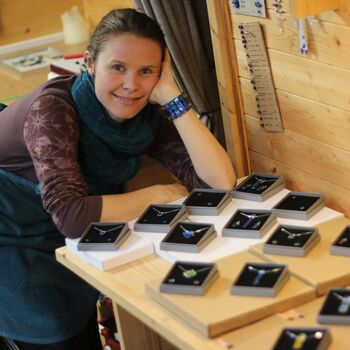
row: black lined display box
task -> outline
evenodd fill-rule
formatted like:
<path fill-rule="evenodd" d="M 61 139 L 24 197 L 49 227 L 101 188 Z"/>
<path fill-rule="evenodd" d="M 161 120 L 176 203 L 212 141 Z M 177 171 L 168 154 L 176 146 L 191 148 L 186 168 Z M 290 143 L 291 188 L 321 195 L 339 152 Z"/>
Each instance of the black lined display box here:
<path fill-rule="evenodd" d="M 291 192 L 277 203 L 272 209 L 274 213 L 277 217 L 293 219 L 300 220 L 307 220 L 317 213 L 325 207 L 325 200 L 323 195 L 315 193 L 295 192 Z"/>
<path fill-rule="evenodd" d="M 166 250 L 183 252 L 198 253 L 213 240 L 217 237 L 214 225 L 210 223 L 184 222 L 182 221 L 176 224 L 163 239 L 160 244 L 160 250 Z"/>
<path fill-rule="evenodd" d="M 309 251 L 320 241 L 320 236 L 317 228 L 311 227 L 306 227 L 283 225 L 279 225 L 273 233 L 265 243 L 263 247 L 263 252 L 269 254 L 296 256 L 302 257 L 306 256 Z"/>
<path fill-rule="evenodd" d="M 262 237 L 278 222 L 275 216 L 272 212 L 268 210 L 248 209 L 238 209 L 229 220 L 224 227 L 222 231 L 222 236 L 228 237 L 247 238 L 256 238 L 258 239 Z"/>
<path fill-rule="evenodd" d="M 204 336 L 210 337 L 214 337 L 232 330 L 251 324 L 268 316 L 294 308 L 314 299 L 315 299 L 315 292 L 313 288 L 307 285 L 295 277 L 291 276 L 286 284 L 274 298 L 268 297 L 259 297 L 240 295 L 232 295 L 229 293 L 232 283 L 240 274 L 243 266 L 248 262 L 255 263 L 262 263 L 263 261 L 246 251 L 223 258 L 216 261 L 217 266 L 220 276 L 207 291 L 204 296 L 198 297 L 190 295 L 181 295 L 169 293 L 161 293 L 159 287 L 165 275 L 168 270 L 165 270 L 163 275 L 156 277 L 152 280 L 145 283 L 146 293 L 156 302 L 181 319 L 190 329 L 194 329 L 199 332 Z M 168 264 L 168 269 L 170 269 L 171 264 Z"/>
<path fill-rule="evenodd" d="M 184 205 L 165 205 L 151 204 L 143 213 L 136 222 L 134 226 L 134 231 L 155 232 L 166 233 L 179 221 L 184 221 L 188 215 L 188 211 Z"/>
<path fill-rule="evenodd" d="M 167 293 L 197 295 L 203 295 L 219 276 L 218 270 L 215 263 L 188 262 L 176 261 L 160 285 L 160 292 Z"/>
<path fill-rule="evenodd" d="M 330 253 L 333 255 L 346 256 L 350 256 L 350 225 L 349 225 L 345 227 L 341 233 L 332 244 L 330 247 Z"/>
<path fill-rule="evenodd" d="M 231 200 L 231 194 L 227 191 L 211 189 L 193 189 L 187 197 L 183 203 L 186 207 L 190 215 L 218 215 L 226 206 Z"/>
<path fill-rule="evenodd" d="M 290 274 L 286 265 L 278 264 L 256 263 L 246 263 L 240 274 L 231 287 L 230 292 L 234 295 L 262 296 L 267 297 L 272 297 L 276 296 L 280 289 L 285 285 L 289 278 Z"/>
<path fill-rule="evenodd" d="M 324 303 L 317 318 L 317 322 L 324 324 L 343 324 L 350 325 L 350 288 L 336 288 L 330 290 L 327 295 Z"/>
<path fill-rule="evenodd" d="M 331 335 L 329 330 L 325 328 L 286 328 L 282 330 L 282 331 L 276 343 L 273 348 L 273 350 L 326 350 L 331 342 Z"/>
<path fill-rule="evenodd" d="M 254 172 L 248 176 L 245 180 L 236 187 L 232 193 L 232 197 L 236 198 L 260 202 L 264 201 L 285 188 L 285 182 L 283 177 L 279 175 L 272 174 L 266 173 L 260 173 Z"/>
<path fill-rule="evenodd" d="M 127 239 L 131 233 L 128 223 L 122 222 L 111 222 L 107 223 L 95 222 L 91 222 L 88 226 L 84 232 L 78 243 L 77 248 L 80 251 L 114 251 L 118 249 Z"/>

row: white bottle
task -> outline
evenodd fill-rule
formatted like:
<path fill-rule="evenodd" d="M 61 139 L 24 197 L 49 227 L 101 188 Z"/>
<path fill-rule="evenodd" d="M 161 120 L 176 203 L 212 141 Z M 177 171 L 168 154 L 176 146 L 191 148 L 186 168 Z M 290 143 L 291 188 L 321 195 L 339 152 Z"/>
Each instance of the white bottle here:
<path fill-rule="evenodd" d="M 63 25 L 64 39 L 64 44 L 71 45 L 80 44 L 88 41 L 89 37 L 89 29 L 87 23 L 81 15 L 77 6 L 73 6 L 70 11 L 65 12 L 61 16 L 61 20 Z"/>

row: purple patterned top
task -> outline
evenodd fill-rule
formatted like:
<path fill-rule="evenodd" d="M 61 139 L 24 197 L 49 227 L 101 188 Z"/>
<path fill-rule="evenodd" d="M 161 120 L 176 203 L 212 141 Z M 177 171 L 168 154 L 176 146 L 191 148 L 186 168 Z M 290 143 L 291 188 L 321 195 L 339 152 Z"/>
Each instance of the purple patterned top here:
<path fill-rule="evenodd" d="M 102 201 L 101 196 L 88 196 L 85 181 L 81 174 L 77 158 L 79 134 L 79 119 L 70 92 L 71 86 L 75 77 L 62 76 L 51 80 L 42 85 L 25 98 L 8 107 L 0 113 L 1 122 L 0 137 L 0 167 L 34 181 L 39 181 L 44 208 L 51 216 L 59 231 L 71 238 L 79 237 L 88 224 L 93 221 L 99 221 L 101 213 Z M 195 187 L 208 187 L 196 174 L 187 151 L 174 125 L 162 116 L 158 136 L 149 149 L 148 154 L 159 161 L 168 169 L 190 190 Z"/>

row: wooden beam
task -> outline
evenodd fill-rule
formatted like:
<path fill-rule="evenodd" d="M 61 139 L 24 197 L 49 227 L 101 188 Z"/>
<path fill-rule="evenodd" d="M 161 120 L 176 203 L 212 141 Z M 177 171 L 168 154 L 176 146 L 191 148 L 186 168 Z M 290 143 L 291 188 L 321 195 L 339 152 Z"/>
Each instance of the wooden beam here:
<path fill-rule="evenodd" d="M 249 157 L 247 143 L 245 128 L 243 120 L 242 100 L 239 81 L 237 63 L 235 49 L 231 35 L 232 29 L 229 2 L 224 0 L 207 0 L 207 4 L 209 17 L 215 62 L 217 75 L 223 120 L 227 149 L 236 171 L 238 178 L 247 175 L 250 171 Z"/>

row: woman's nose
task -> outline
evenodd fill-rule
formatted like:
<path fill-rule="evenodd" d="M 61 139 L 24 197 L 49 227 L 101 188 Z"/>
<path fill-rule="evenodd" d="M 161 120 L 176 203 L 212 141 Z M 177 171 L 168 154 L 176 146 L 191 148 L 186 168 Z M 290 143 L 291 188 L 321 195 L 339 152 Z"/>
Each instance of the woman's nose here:
<path fill-rule="evenodd" d="M 139 84 L 137 75 L 133 73 L 130 72 L 124 76 L 123 84 L 123 88 L 129 90 L 136 90 Z"/>

